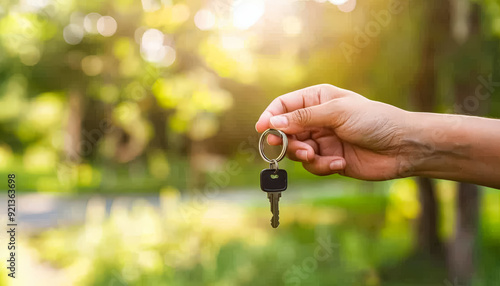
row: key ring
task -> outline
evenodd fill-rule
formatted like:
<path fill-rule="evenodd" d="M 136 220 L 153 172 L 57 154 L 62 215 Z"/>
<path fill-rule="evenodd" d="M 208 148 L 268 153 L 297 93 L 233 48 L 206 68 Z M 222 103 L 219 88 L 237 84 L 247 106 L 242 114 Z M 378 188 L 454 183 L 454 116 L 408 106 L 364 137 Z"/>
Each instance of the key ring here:
<path fill-rule="evenodd" d="M 288 139 L 285 133 L 279 130 L 273 129 L 266 129 L 268 130 L 264 131 L 260 137 L 259 142 L 259 152 L 262 158 L 267 162 L 271 164 L 275 164 L 275 168 L 277 169 L 278 167 L 278 162 L 282 160 L 285 156 L 288 145 Z M 277 132 L 281 136 L 283 143 L 283 147 L 280 154 L 279 155 L 276 159 L 269 159 L 264 153 L 264 140 L 269 133 L 271 133 L 272 132 Z"/>
<path fill-rule="evenodd" d="M 274 169 L 274 174 L 276 174 L 277 173 L 279 168 L 278 161 L 275 159 L 270 160 L 273 161 L 270 164 L 270 168 L 273 169 Z"/>

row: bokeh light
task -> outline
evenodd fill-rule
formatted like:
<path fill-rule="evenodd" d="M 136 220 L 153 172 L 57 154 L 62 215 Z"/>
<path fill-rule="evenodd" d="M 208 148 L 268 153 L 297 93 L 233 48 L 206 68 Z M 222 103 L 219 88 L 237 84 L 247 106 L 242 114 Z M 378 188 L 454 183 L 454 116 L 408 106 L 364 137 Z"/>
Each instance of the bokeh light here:
<path fill-rule="evenodd" d="M 188 20 L 190 15 L 190 10 L 188 6 L 184 4 L 177 4 L 172 7 L 172 19 L 173 23 L 180 23 L 184 22 Z"/>
<path fill-rule="evenodd" d="M 90 13 L 85 16 L 84 19 L 83 23 L 85 31 L 89 33 L 94 34 L 98 33 L 97 27 L 97 23 L 101 16 L 100 14 L 93 12 L 94 13 Z"/>
<path fill-rule="evenodd" d="M 158 63 L 162 66 L 166 67 L 171 65 L 175 62 L 176 58 L 176 53 L 175 49 L 169 46 L 164 46 L 163 48 L 165 52 L 163 59 Z"/>
<path fill-rule="evenodd" d="M 45 7 L 50 3 L 50 0 L 25 0 L 25 1 L 21 1 L 22 3 L 24 2 L 26 5 L 27 6 L 31 8 L 35 11 L 36 11 Z"/>
<path fill-rule="evenodd" d="M 146 12 L 152 12 L 156 11 L 161 8 L 161 6 L 158 0 L 141 0 L 143 9 Z"/>
<path fill-rule="evenodd" d="M 212 114 L 208 113 L 200 114 L 200 115 L 194 119 L 188 134 L 191 139 L 198 141 L 204 140 L 211 137 L 215 135 L 218 130 L 218 120 L 216 116 Z"/>
<path fill-rule="evenodd" d="M 102 16 L 97 22 L 97 29 L 99 33 L 103 36 L 108 37 L 114 35 L 117 29 L 117 23 L 115 19 L 113 17 L 109 16 Z"/>
<path fill-rule="evenodd" d="M 83 27 L 84 23 L 84 19 L 86 15 L 79 11 L 74 11 L 76 12 L 71 13 L 70 18 L 70 22 L 71 24 L 75 24 Z"/>
<path fill-rule="evenodd" d="M 141 54 L 143 58 L 147 61 L 151 62 L 156 63 L 160 66 L 169 66 L 175 61 L 176 57 L 176 52 L 174 48 L 165 44 L 165 35 L 160 31 L 156 29 L 149 29 L 142 34 L 141 43 Z"/>
<path fill-rule="evenodd" d="M 27 66 L 32 66 L 36 65 L 39 61 L 41 57 L 41 54 L 39 49 L 35 46 L 25 46 L 20 50 L 19 51 L 19 55 L 21 62 Z"/>
<path fill-rule="evenodd" d="M 157 62 L 161 60 L 165 56 L 165 52 L 163 44 L 164 42 L 164 34 L 160 31 L 156 29 L 149 29 L 143 33 L 141 43 L 141 53 L 144 59 L 151 62 Z"/>
<path fill-rule="evenodd" d="M 149 29 L 143 33 L 141 43 L 141 49 L 143 49 L 146 51 L 150 51 L 148 50 L 154 51 L 158 50 L 163 46 L 164 40 L 164 36 L 162 32 L 156 29 Z"/>
<path fill-rule="evenodd" d="M 103 63 L 101 58 L 99 56 L 91 55 L 83 58 L 81 62 L 81 66 L 84 73 L 89 76 L 94 76 L 99 75 L 102 71 L 103 67 Z"/>
<path fill-rule="evenodd" d="M 84 31 L 82 27 L 78 25 L 74 24 L 70 24 L 65 27 L 63 31 L 63 35 L 64 39 L 68 44 L 75 45 L 79 44 L 82 40 L 84 35 Z"/>
<path fill-rule="evenodd" d="M 215 16 L 210 10 L 202 9 L 197 12 L 194 18 L 195 25 L 201 30 L 208 30 L 213 28 L 215 24 L 216 19 Z"/>

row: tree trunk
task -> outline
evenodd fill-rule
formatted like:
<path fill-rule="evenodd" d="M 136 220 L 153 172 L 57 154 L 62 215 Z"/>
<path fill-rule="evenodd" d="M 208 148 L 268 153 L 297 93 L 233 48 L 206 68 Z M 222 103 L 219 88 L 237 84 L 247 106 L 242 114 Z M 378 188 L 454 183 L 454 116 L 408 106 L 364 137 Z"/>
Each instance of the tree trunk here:
<path fill-rule="evenodd" d="M 435 108 L 437 95 L 436 92 L 436 60 L 440 55 L 439 51 L 442 50 L 442 43 L 446 37 L 448 26 L 448 3 L 444 0 L 438 0 L 423 3 L 426 11 L 424 21 L 428 26 L 422 29 L 423 47 L 421 57 L 421 65 L 416 77 L 416 82 L 413 92 L 413 103 L 419 111 L 432 112 Z M 433 182 L 428 178 L 417 178 L 420 195 L 421 212 L 418 221 L 417 246 L 418 252 L 433 255 L 442 255 L 442 245 L 439 239 L 438 232 L 438 207 L 435 195 L 435 190 Z"/>
<path fill-rule="evenodd" d="M 456 222 L 454 238 L 450 244 L 448 251 L 448 257 L 449 279 L 456 281 L 461 285 L 465 285 L 469 284 L 474 273 L 474 261 L 475 239 L 477 231 L 479 203 L 479 191 L 476 185 L 464 183 L 460 183 L 458 189 L 458 194 L 456 204 L 457 208 L 456 215 Z"/>
<path fill-rule="evenodd" d="M 425 253 L 434 255 L 441 254 L 442 246 L 438 234 L 438 210 L 433 181 L 427 178 L 418 177 L 417 182 L 419 187 L 420 193 L 419 199 L 422 207 L 419 219 L 417 239 L 419 250 Z"/>
<path fill-rule="evenodd" d="M 489 54 L 482 50 L 479 19 L 480 19 L 480 5 L 471 5 L 468 0 L 452 0 L 455 16 L 453 25 L 460 27 L 467 32 L 466 35 L 455 32 L 455 39 L 457 43 L 456 52 L 454 63 L 456 72 L 454 81 L 455 101 L 456 112 L 474 115 L 485 114 L 487 102 L 476 97 L 476 88 L 480 83 L 476 77 L 481 74 L 481 55 Z M 447 256 L 449 279 L 463 285 L 469 285 L 474 274 L 475 241 L 478 225 L 480 192 L 476 185 L 465 183 L 460 183 L 457 190 L 456 213 L 456 222 L 454 236 L 449 245 Z M 479 56 L 473 60 L 463 60 L 469 58 L 471 53 Z M 477 101 L 477 105 L 470 104 Z"/>
<path fill-rule="evenodd" d="M 80 161 L 82 153 L 81 146 L 81 133 L 82 111 L 82 97 L 79 91 L 74 89 L 69 92 L 69 98 L 68 105 L 69 109 L 66 130 L 64 149 L 66 157 L 66 162 L 74 163 Z"/>

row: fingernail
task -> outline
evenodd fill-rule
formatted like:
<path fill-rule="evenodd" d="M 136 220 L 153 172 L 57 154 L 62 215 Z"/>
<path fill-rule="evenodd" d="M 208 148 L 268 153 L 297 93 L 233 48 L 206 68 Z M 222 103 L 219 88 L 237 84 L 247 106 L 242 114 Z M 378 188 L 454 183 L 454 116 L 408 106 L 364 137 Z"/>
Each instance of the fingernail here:
<path fill-rule="evenodd" d="M 276 128 L 284 128 L 288 126 L 288 120 L 286 116 L 275 116 L 270 119 L 270 121 L 271 125 Z"/>
<path fill-rule="evenodd" d="M 255 129 L 258 133 L 257 124 L 257 122 L 255 125 Z"/>
<path fill-rule="evenodd" d="M 306 150 L 298 150 L 296 153 L 297 158 L 298 158 L 303 161 L 308 161 L 307 152 Z"/>
<path fill-rule="evenodd" d="M 343 160 L 342 160 L 338 159 L 340 160 L 335 160 L 330 163 L 330 169 L 333 170 L 338 170 L 343 169 L 344 165 Z"/>

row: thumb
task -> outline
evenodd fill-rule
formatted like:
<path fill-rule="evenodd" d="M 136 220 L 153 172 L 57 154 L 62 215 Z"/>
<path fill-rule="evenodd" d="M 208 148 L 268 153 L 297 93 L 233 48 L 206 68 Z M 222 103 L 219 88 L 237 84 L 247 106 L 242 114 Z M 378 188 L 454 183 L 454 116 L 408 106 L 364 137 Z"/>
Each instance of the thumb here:
<path fill-rule="evenodd" d="M 334 99 L 330 101 L 319 105 L 294 110 L 295 111 L 275 116 L 270 118 L 270 124 L 272 128 L 280 130 L 288 134 L 295 134 L 303 132 L 312 127 L 318 127 L 333 126 L 333 124 L 336 120 L 333 110 Z"/>

